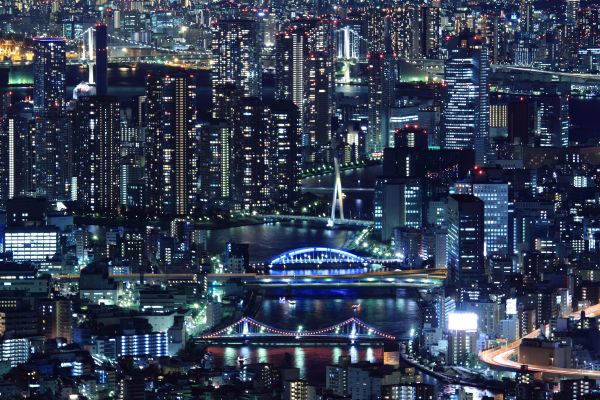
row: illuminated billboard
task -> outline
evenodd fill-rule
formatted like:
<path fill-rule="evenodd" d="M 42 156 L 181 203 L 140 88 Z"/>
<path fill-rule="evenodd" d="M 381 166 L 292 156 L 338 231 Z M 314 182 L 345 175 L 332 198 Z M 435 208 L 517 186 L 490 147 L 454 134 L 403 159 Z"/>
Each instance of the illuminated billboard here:
<path fill-rule="evenodd" d="M 452 331 L 477 331 L 478 325 L 478 317 L 476 313 L 470 312 L 453 312 L 448 314 L 448 329 Z"/>

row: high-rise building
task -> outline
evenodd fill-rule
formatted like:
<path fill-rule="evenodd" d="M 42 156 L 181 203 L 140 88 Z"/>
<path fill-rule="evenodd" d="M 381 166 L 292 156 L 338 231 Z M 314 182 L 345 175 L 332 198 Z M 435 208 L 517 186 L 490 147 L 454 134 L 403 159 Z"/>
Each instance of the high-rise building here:
<path fill-rule="evenodd" d="M 200 153 L 199 162 L 199 181 L 200 201 L 208 207 L 215 202 L 222 202 L 230 199 L 231 187 L 231 147 L 232 125 L 223 120 L 215 120 L 200 127 L 200 142 L 199 149 Z"/>
<path fill-rule="evenodd" d="M 564 87 L 554 87 L 551 86 L 542 88 L 540 91 L 535 91 L 532 97 L 535 103 L 534 120 L 534 137 L 535 146 L 540 147 L 567 147 L 569 144 L 570 123 L 569 110 L 569 100 L 570 96 L 569 89 Z"/>
<path fill-rule="evenodd" d="M 63 115 L 66 99 L 66 45 L 64 39 L 60 38 L 49 38 L 42 37 L 34 39 L 34 113 L 39 116 L 58 115 Z"/>
<path fill-rule="evenodd" d="M 260 64 L 260 47 L 257 40 L 258 31 L 257 22 L 253 19 L 219 19 L 212 24 L 212 78 L 214 117 L 219 118 L 226 117 L 217 113 L 225 96 L 220 93 L 229 84 L 241 90 L 244 97 L 262 97 L 262 70 Z"/>
<path fill-rule="evenodd" d="M 444 147 L 448 149 L 475 149 L 475 162 L 479 165 L 485 164 L 488 149 L 489 129 L 489 94 L 488 81 L 489 65 L 485 41 L 481 36 L 471 34 L 467 29 L 451 40 L 448 60 L 445 62 L 444 75 L 446 86 L 442 115 L 442 124 Z"/>
<path fill-rule="evenodd" d="M 472 195 L 457 194 L 449 196 L 447 210 L 448 234 L 448 269 L 451 282 L 455 284 L 467 284 L 476 282 L 481 279 L 484 271 L 484 201 Z"/>
<path fill-rule="evenodd" d="M 332 120 L 334 113 L 334 105 L 333 101 L 335 93 L 334 74 L 334 70 L 333 61 L 328 52 L 313 52 L 308 56 L 307 63 L 307 80 L 305 121 L 304 128 L 307 133 L 309 142 L 308 145 L 313 148 L 313 152 L 317 153 L 317 160 L 323 152 L 327 150 L 332 137 Z"/>
<path fill-rule="evenodd" d="M 271 138 L 268 127 L 269 121 L 268 110 L 258 98 L 250 97 L 242 100 L 235 116 L 232 145 L 231 171 L 232 191 L 233 199 L 237 207 L 246 211 L 261 210 L 266 208 L 270 200 L 271 190 L 269 183 L 270 171 L 269 164 L 270 154 L 269 156 Z"/>
<path fill-rule="evenodd" d="M 301 144 L 299 126 L 299 111 L 295 104 L 288 100 L 281 100 L 273 103 L 270 108 L 270 124 L 272 145 L 269 152 L 272 158 L 270 169 L 270 181 L 273 187 L 273 195 L 277 204 L 286 204 L 291 206 L 300 197 L 300 175 L 302 158 L 301 157 Z"/>
<path fill-rule="evenodd" d="M 197 154 L 196 125 L 197 117 L 195 76 L 182 72 L 174 75 L 151 75 L 147 77 L 146 85 L 147 107 L 147 118 L 146 139 L 147 149 L 146 164 L 148 207 L 152 213 L 171 215 L 188 215 L 194 210 L 197 192 Z"/>
<path fill-rule="evenodd" d="M 10 114 L 0 119 L 0 204 L 5 205 L 8 200 L 20 195 L 32 189 L 32 171 L 34 158 L 33 151 L 33 143 L 31 135 L 33 123 L 30 119 L 20 115 L 9 113 Z"/>
<path fill-rule="evenodd" d="M 390 134 L 389 129 L 389 125 L 390 109 L 394 102 L 395 94 L 395 72 L 393 60 L 390 54 L 378 53 L 370 53 L 369 57 L 367 74 L 368 84 L 368 128 L 366 142 L 366 150 L 367 156 L 371 156 L 382 153 L 384 148 L 388 147 Z"/>
<path fill-rule="evenodd" d="M 436 59 L 440 57 L 441 33 L 441 27 L 440 8 L 435 5 L 421 6 L 421 20 L 420 18 L 421 26 L 420 30 L 421 36 L 421 55 L 425 58 Z"/>
<path fill-rule="evenodd" d="M 473 195 L 484 202 L 484 236 L 485 244 L 484 255 L 488 255 L 500 253 L 507 254 L 509 250 L 509 184 L 498 181 L 488 181 L 486 182 L 475 182 L 471 184 L 463 185 L 455 185 L 455 193 Z M 484 175 L 485 171 L 481 169 L 476 169 L 475 173 Z"/>
<path fill-rule="evenodd" d="M 388 9 L 390 38 L 391 51 L 397 57 L 411 59 L 416 57 L 419 50 L 418 46 L 415 46 L 415 42 L 419 42 L 420 38 L 418 34 L 419 30 L 418 24 L 419 20 L 418 9 L 413 6 L 408 4 L 395 6 Z"/>
<path fill-rule="evenodd" d="M 374 207 L 374 226 L 375 232 L 380 233 L 382 241 L 387 241 L 391 239 L 394 228 L 420 228 L 422 223 L 422 193 L 421 184 L 418 179 L 404 178 L 387 178 L 383 177 L 377 179 L 375 184 Z"/>
<path fill-rule="evenodd" d="M 73 148 L 76 155 L 74 161 L 73 188 L 77 199 L 90 211 L 116 214 L 119 210 L 120 146 L 120 109 L 118 99 L 111 97 L 101 97 L 91 96 L 78 99 L 74 114 L 74 129 Z"/>
<path fill-rule="evenodd" d="M 63 38 L 35 38 L 34 43 L 34 115 L 36 123 L 34 137 L 35 148 L 34 181 L 36 190 L 51 199 L 62 199 L 66 198 L 68 188 L 69 164 L 69 141 L 70 127 L 65 117 L 66 65 L 66 45 Z"/>

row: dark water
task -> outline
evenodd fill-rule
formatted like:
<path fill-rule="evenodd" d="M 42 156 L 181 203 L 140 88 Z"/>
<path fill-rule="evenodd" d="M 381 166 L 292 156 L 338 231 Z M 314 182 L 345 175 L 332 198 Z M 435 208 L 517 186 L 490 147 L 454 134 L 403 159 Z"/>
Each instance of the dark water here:
<path fill-rule="evenodd" d="M 352 238 L 356 230 L 337 229 L 332 230 L 312 223 L 305 222 L 296 224 L 278 223 L 245 226 L 222 229 L 209 230 L 207 236 L 208 242 L 207 247 L 210 254 L 223 252 L 227 241 L 250 244 L 250 260 L 255 261 L 267 261 L 286 251 L 301 247 L 320 246 L 339 248 L 343 247 L 344 243 Z"/>

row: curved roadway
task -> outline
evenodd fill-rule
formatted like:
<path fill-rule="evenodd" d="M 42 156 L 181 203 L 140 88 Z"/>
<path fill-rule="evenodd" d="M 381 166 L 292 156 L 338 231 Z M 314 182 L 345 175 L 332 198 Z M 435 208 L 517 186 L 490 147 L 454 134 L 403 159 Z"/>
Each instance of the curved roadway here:
<path fill-rule="evenodd" d="M 519 346 L 524 338 L 537 338 L 540 334 L 540 329 L 536 329 L 522 338 L 503 347 L 490 349 L 480 352 L 479 359 L 484 363 L 497 368 L 516 371 L 520 370 L 525 364 L 530 372 L 539 372 L 558 376 L 579 377 L 584 376 L 596 379 L 600 379 L 600 371 L 596 370 L 579 369 L 571 368 L 564 368 L 549 366 L 520 363 L 509 359 L 517 352 Z M 586 317 L 595 317 L 600 315 L 600 303 L 584 309 Z M 570 314 L 575 318 L 580 317 L 581 311 Z"/>

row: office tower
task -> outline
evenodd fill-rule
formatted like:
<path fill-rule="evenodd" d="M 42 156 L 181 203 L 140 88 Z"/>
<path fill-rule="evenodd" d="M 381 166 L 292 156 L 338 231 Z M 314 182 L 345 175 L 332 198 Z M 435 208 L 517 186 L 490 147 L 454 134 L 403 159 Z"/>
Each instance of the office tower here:
<path fill-rule="evenodd" d="M 107 94 L 108 83 L 107 72 L 107 28 L 106 24 L 96 24 L 95 29 L 95 50 L 96 84 L 96 94 L 99 96 L 106 96 Z"/>
<path fill-rule="evenodd" d="M 271 181 L 275 203 L 290 206 L 299 198 L 301 193 L 300 176 L 302 158 L 301 157 L 301 144 L 299 126 L 299 111 L 295 104 L 288 100 L 281 100 L 273 103 L 270 108 L 270 119 L 271 139 L 273 143 L 269 152 L 271 155 Z"/>
<path fill-rule="evenodd" d="M 146 163 L 148 207 L 151 212 L 165 215 L 189 215 L 194 209 L 197 192 L 197 147 L 195 129 L 197 117 L 195 76 L 182 72 L 174 75 L 151 75 L 147 77 L 146 86 L 147 108 L 147 121 L 146 138 L 147 150 Z"/>
<path fill-rule="evenodd" d="M 446 85 L 445 96 L 443 101 L 442 124 L 444 147 L 448 149 L 475 149 L 475 162 L 479 165 L 485 164 L 488 146 L 489 130 L 489 96 L 488 81 L 489 65 L 484 38 L 464 30 L 459 36 L 453 38 L 449 46 L 449 59 L 445 62 L 444 75 Z"/>
<path fill-rule="evenodd" d="M 72 319 L 73 313 L 73 309 L 71 300 L 63 299 L 54 300 L 53 315 L 53 321 L 52 334 L 53 338 L 63 338 L 68 343 L 72 343 L 73 339 Z"/>
<path fill-rule="evenodd" d="M 535 103 L 534 128 L 535 145 L 538 147 L 567 147 L 569 144 L 569 132 L 570 128 L 569 109 L 569 101 L 570 95 L 568 87 L 554 86 L 548 86 L 534 92 L 533 99 Z"/>
<path fill-rule="evenodd" d="M 486 256 L 494 254 L 507 254 L 509 250 L 509 185 L 506 183 L 484 179 L 486 181 L 463 185 L 455 185 L 455 194 L 471 194 L 480 199 L 484 202 L 484 236 L 485 246 L 484 253 Z M 474 170 L 476 181 L 479 176 L 485 176 L 485 171 L 481 169 Z"/>
<path fill-rule="evenodd" d="M 381 234 L 381 241 L 387 241 L 391 239 L 394 228 L 420 228 L 422 223 L 422 195 L 421 184 L 418 179 L 402 178 L 391 178 L 383 177 L 377 179 L 375 184 L 374 207 L 374 228 L 376 232 Z"/>
<path fill-rule="evenodd" d="M 262 210 L 266 208 L 270 201 L 271 192 L 268 183 L 270 174 L 268 163 L 271 138 L 268 129 L 268 111 L 258 98 L 250 97 L 242 100 L 234 119 L 231 166 L 232 176 L 232 194 L 237 208 L 247 211 Z"/>
<path fill-rule="evenodd" d="M 220 104 L 226 97 L 219 93 L 230 84 L 241 90 L 244 97 L 262 97 L 262 70 L 260 64 L 260 47 L 257 41 L 258 30 L 256 21 L 252 19 L 221 19 L 212 24 L 212 72 L 213 106 L 215 110 L 220 110 Z M 213 117 L 220 118 L 225 117 L 214 111 Z"/>
<path fill-rule="evenodd" d="M 440 57 L 441 33 L 441 29 L 440 8 L 433 4 L 434 5 L 422 6 L 421 9 L 421 25 L 420 29 L 421 37 L 421 56 L 425 58 L 436 59 Z"/>
<path fill-rule="evenodd" d="M 34 138 L 35 147 L 34 182 L 37 191 L 44 194 L 51 199 L 64 199 L 67 195 L 69 168 L 68 158 L 69 140 L 69 124 L 65 117 L 66 54 L 65 49 L 65 40 L 58 38 L 35 38 L 34 43 L 34 115 L 36 119 Z"/>
<path fill-rule="evenodd" d="M 313 152 L 317 153 L 316 158 L 324 161 L 327 157 L 322 154 L 328 152 L 328 147 L 332 137 L 332 120 L 334 113 L 334 106 L 333 99 L 335 94 L 334 73 L 333 61 L 327 52 L 313 52 L 308 56 L 307 63 L 307 80 L 305 121 L 304 130 L 308 133 L 309 145 L 313 148 Z"/>
<path fill-rule="evenodd" d="M 368 129 L 366 141 L 366 152 L 368 157 L 382 153 L 384 148 L 389 145 L 389 123 L 390 109 L 394 102 L 395 94 L 395 82 L 396 80 L 393 60 L 390 54 L 378 53 L 370 53 L 368 61 L 367 73 L 368 85 Z"/>
<path fill-rule="evenodd" d="M 223 120 L 215 120 L 210 123 L 200 126 L 200 144 L 199 171 L 200 201 L 208 208 L 216 202 L 222 202 L 230 199 L 231 183 L 231 147 L 232 125 Z"/>
<path fill-rule="evenodd" d="M 86 209 L 91 211 L 115 214 L 119 211 L 119 199 L 120 131 L 120 110 L 119 103 L 116 98 L 91 96 L 78 99 L 74 113 L 74 128 L 73 147 L 74 161 L 73 188 L 76 192 L 76 199 L 82 203 Z"/>
<path fill-rule="evenodd" d="M 474 283 L 480 280 L 484 272 L 484 201 L 472 195 L 457 194 L 449 196 L 447 210 L 448 232 L 448 269 L 450 281 L 455 284 L 462 285 Z"/>

